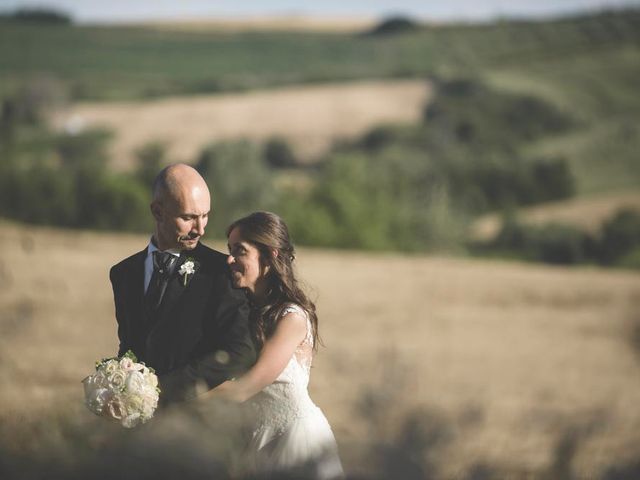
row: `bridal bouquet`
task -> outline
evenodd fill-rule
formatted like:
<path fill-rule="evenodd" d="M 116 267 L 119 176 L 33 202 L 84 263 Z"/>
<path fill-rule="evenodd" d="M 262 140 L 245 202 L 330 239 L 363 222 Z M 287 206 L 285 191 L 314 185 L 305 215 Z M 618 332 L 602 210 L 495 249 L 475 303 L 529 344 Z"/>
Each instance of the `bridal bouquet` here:
<path fill-rule="evenodd" d="M 138 363 L 135 354 L 129 351 L 121 357 L 109 358 L 96 362 L 96 372 L 83 380 L 85 396 L 85 403 L 90 410 L 97 415 L 111 417 L 117 420 L 126 428 L 130 428 L 151 419 L 158 403 L 159 395 L 158 379 L 152 368 L 147 367 L 142 363 Z"/>

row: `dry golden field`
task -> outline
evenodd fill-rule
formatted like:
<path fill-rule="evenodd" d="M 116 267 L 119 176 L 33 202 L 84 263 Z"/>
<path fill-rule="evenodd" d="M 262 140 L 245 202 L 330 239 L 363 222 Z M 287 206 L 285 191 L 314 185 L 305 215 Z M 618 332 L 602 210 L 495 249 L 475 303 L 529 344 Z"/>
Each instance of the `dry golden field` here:
<path fill-rule="evenodd" d="M 430 85 L 424 80 L 397 80 L 393 81 L 364 81 L 313 86 L 301 86 L 242 93 L 181 97 L 141 102 L 78 103 L 56 113 L 52 120 L 56 128 L 81 128 L 106 127 L 114 132 L 111 155 L 113 166 L 123 169 L 130 168 L 136 149 L 150 142 L 159 141 L 167 145 L 169 159 L 191 162 L 205 145 L 214 141 L 242 138 L 261 141 L 273 136 L 281 136 L 287 139 L 296 153 L 304 159 L 310 159 L 324 152 L 336 140 L 358 136 L 374 126 L 383 123 L 410 123 L 419 119 L 425 104 L 431 93 Z"/>
<path fill-rule="evenodd" d="M 429 465 L 443 478 L 463 478 L 478 465 L 508 473 L 511 478 L 534 478 L 528 475 L 570 469 L 575 478 L 598 478 L 608 467 L 638 461 L 640 449 L 640 274 L 590 268 L 564 268 L 472 259 L 312 250 L 301 250 L 299 270 L 317 301 L 325 347 L 320 350 L 312 370 L 311 394 L 333 425 L 348 472 L 371 471 L 362 461 L 363 450 L 376 442 L 400 442 L 403 423 L 409 415 L 411 426 L 421 425 Z M 117 343 L 108 270 L 118 260 L 145 247 L 147 236 L 66 231 L 0 222 L 0 422 L 14 431 L 64 410 L 90 419 L 91 414 L 83 408 L 80 380 L 91 371 L 94 360 L 115 354 Z M 26 432 L 22 442 L 36 441 Z"/>
<path fill-rule="evenodd" d="M 309 16 L 293 15 L 262 16 L 225 17 L 213 19 L 187 18 L 180 20 L 158 21 L 148 21 L 138 24 L 129 22 L 129 26 L 162 31 L 197 32 L 281 31 L 328 32 L 354 32 L 367 30 L 375 26 L 377 19 L 360 16 Z"/>

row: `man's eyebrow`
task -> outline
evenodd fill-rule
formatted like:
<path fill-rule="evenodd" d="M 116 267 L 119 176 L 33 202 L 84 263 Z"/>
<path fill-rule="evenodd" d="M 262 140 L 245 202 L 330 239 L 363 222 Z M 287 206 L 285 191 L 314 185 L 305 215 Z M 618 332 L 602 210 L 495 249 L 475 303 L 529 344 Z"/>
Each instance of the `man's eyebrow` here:
<path fill-rule="evenodd" d="M 201 214 L 200 214 L 192 212 L 185 212 L 181 214 L 181 216 L 188 217 L 194 217 L 205 216 L 209 214 L 209 211 L 208 211 Z"/>

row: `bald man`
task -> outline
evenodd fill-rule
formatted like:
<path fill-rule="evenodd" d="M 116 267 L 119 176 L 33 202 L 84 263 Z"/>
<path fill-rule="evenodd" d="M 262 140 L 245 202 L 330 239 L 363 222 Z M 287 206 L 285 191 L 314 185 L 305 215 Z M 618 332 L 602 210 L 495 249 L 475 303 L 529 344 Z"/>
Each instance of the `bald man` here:
<path fill-rule="evenodd" d="M 131 349 L 139 359 L 156 370 L 161 388 L 160 401 L 164 405 L 189 399 L 247 370 L 255 361 L 255 350 L 249 334 L 248 323 L 249 310 L 244 292 L 232 288 L 225 254 L 212 250 L 199 242 L 206 228 L 210 207 L 210 192 L 204 180 L 197 171 L 188 165 L 176 164 L 161 170 L 154 183 L 151 210 L 155 223 L 155 231 L 147 248 L 112 267 L 110 277 L 113 289 L 120 344 L 119 356 Z"/>

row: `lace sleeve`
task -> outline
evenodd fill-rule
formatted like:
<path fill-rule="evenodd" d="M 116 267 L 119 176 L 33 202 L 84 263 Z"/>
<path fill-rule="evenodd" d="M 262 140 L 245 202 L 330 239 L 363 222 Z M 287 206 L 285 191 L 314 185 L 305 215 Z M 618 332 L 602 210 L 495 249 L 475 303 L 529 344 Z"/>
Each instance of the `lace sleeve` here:
<path fill-rule="evenodd" d="M 301 343 L 301 345 L 305 344 L 309 344 L 313 348 L 313 327 L 311 323 L 310 318 L 306 310 L 300 306 L 296 304 L 290 304 L 283 310 L 282 315 L 283 316 L 289 313 L 297 313 L 303 316 L 306 320 L 307 329 L 305 338 Z"/>
<path fill-rule="evenodd" d="M 312 361 L 314 341 L 313 328 L 310 318 L 306 310 L 299 305 L 295 304 L 290 304 L 283 310 L 282 315 L 283 316 L 289 313 L 296 313 L 302 315 L 306 320 L 307 329 L 305 337 L 297 348 L 294 355 L 296 359 L 307 371 L 310 369 Z"/>

